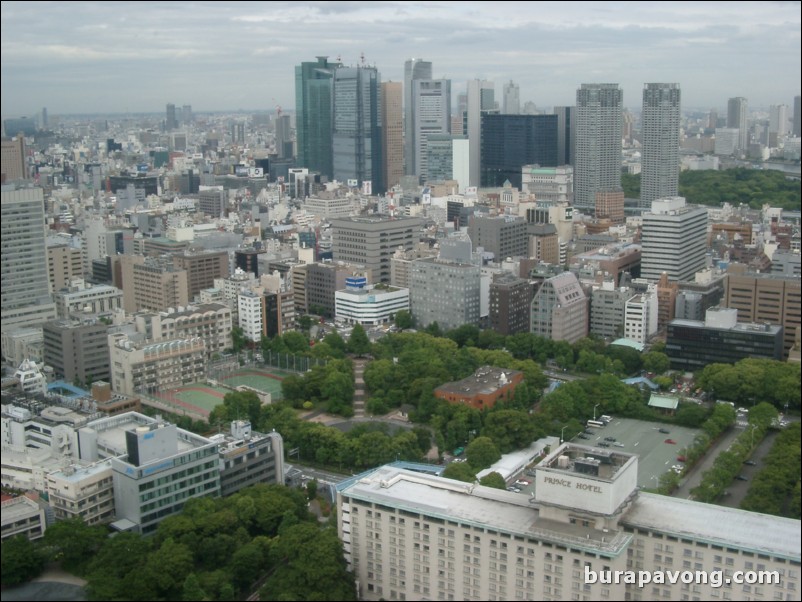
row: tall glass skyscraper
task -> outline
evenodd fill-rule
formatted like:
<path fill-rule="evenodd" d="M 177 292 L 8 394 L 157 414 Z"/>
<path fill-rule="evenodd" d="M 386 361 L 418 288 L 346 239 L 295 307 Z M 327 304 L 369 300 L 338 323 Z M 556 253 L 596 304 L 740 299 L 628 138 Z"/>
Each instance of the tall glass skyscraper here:
<path fill-rule="evenodd" d="M 516 188 L 520 189 L 522 182 L 522 166 L 536 164 L 544 167 L 556 167 L 558 163 L 558 115 L 506 115 L 487 113 L 482 115 L 481 152 L 481 174 L 480 185 L 484 187 L 501 187 L 507 179 Z"/>
<path fill-rule="evenodd" d="M 679 83 L 648 83 L 644 85 L 641 133 L 642 150 L 641 193 L 640 204 L 641 208 L 650 208 L 653 200 L 669 197 L 678 196 L 679 158 L 680 98 L 681 97 Z"/>
<path fill-rule="evenodd" d="M 595 207 L 595 192 L 621 188 L 622 123 L 622 112 L 623 92 L 618 84 L 583 84 L 577 92 L 576 113 L 576 141 L 574 205 L 580 209 L 593 211 Z"/>
<path fill-rule="evenodd" d="M 414 90 L 413 82 L 417 80 L 432 80 L 432 62 L 414 58 L 406 61 L 404 71 L 404 162 L 406 175 L 415 175 L 415 139 L 414 124 L 415 120 L 414 113 L 415 109 Z"/>
<path fill-rule="evenodd" d="M 341 64 L 328 62 L 328 57 L 321 57 L 314 62 L 304 62 L 295 68 L 296 104 L 297 165 L 333 178 L 333 156 L 332 143 L 333 121 L 333 79 L 335 71 Z"/>
<path fill-rule="evenodd" d="M 739 150 L 743 152 L 747 151 L 749 142 L 747 118 L 748 108 L 748 102 L 746 98 L 742 97 L 736 97 L 728 99 L 727 128 L 739 128 Z"/>

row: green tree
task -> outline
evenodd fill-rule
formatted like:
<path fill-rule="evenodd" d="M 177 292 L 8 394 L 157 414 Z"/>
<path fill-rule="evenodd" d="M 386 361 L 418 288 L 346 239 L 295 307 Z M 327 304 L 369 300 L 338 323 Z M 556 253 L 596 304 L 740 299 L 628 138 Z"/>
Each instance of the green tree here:
<path fill-rule="evenodd" d="M 644 370 L 658 374 L 662 374 L 669 370 L 670 365 L 670 361 L 668 357 L 665 353 L 654 351 L 643 354 L 642 359 Z"/>
<path fill-rule="evenodd" d="M 407 310 L 399 310 L 395 315 L 394 320 L 395 326 L 400 330 L 404 330 L 409 329 L 413 327 L 414 323 L 411 313 Z"/>
<path fill-rule="evenodd" d="M 153 543 L 153 538 L 144 538 L 138 534 L 130 532 L 123 532 L 105 541 L 99 552 L 92 557 L 87 573 L 88 584 L 87 588 L 92 600 L 149 599 L 153 595 L 150 590 L 135 590 L 145 597 L 134 597 L 134 590 L 124 589 L 130 584 L 126 581 L 127 575 L 139 575 L 144 567 Z"/>
<path fill-rule="evenodd" d="M 4 586 L 14 586 L 31 580 L 39 575 L 44 567 L 44 560 L 41 554 L 34 544 L 23 534 L 2 541 L 1 570 L 1 580 Z"/>
<path fill-rule="evenodd" d="M 243 329 L 238 326 L 232 327 L 232 347 L 234 352 L 238 353 L 245 347 L 246 341 Z"/>
<path fill-rule="evenodd" d="M 493 471 L 481 478 L 479 482 L 481 485 L 495 488 L 504 490 L 506 487 L 506 483 L 503 477 L 497 472 Z"/>
<path fill-rule="evenodd" d="M 474 469 L 466 462 L 452 462 L 447 465 L 442 474 L 443 477 L 471 483 L 476 480 L 476 474 Z"/>
<path fill-rule="evenodd" d="M 289 353 L 296 354 L 302 354 L 309 351 L 309 342 L 308 337 L 297 331 L 289 331 L 282 336 L 283 341 L 286 346 Z"/>
<path fill-rule="evenodd" d="M 481 435 L 491 438 L 502 454 L 531 445 L 537 430 L 526 412 L 515 410 L 499 410 L 488 414 L 485 420 L 485 425 Z"/>
<path fill-rule="evenodd" d="M 361 324 L 355 324 L 348 342 L 348 348 L 350 352 L 360 357 L 365 355 L 370 352 L 371 344 L 365 331 Z"/>
<path fill-rule="evenodd" d="M 204 591 L 201 586 L 197 576 L 193 571 L 186 578 L 183 584 L 181 600 L 188 602 L 197 601 L 202 601 L 208 599 Z"/>
<path fill-rule="evenodd" d="M 82 575 L 93 556 L 102 546 L 107 538 L 107 531 L 105 527 L 99 526 L 88 526 L 80 517 L 57 522 L 46 530 L 43 541 L 53 554 L 61 558 L 64 568 Z"/>
<path fill-rule="evenodd" d="M 298 327 L 306 334 L 307 338 L 311 328 L 315 321 L 311 316 L 307 315 L 302 315 L 297 319 Z"/>
<path fill-rule="evenodd" d="M 489 467 L 502 457 L 498 449 L 491 438 L 484 436 L 480 436 L 473 440 L 467 447 L 465 452 L 468 462 L 474 470 L 480 470 Z"/>

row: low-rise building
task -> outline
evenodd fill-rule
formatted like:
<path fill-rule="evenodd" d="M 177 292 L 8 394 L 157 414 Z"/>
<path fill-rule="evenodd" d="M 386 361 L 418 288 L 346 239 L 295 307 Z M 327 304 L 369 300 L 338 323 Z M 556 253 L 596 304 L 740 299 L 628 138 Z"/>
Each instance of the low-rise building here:
<path fill-rule="evenodd" d="M 283 484 L 284 475 L 283 448 L 283 440 L 280 434 L 274 431 L 264 434 L 252 431 L 250 422 L 238 420 L 231 423 L 230 435 L 215 435 L 210 438 L 218 444 L 221 491 L 222 496 L 231 495 L 244 488 L 261 483 L 274 483 Z"/>
<path fill-rule="evenodd" d="M 482 366 L 471 376 L 462 380 L 441 385 L 434 390 L 435 396 L 452 404 L 463 404 L 481 410 L 492 408 L 498 400 L 503 399 L 508 400 L 512 398 L 517 387 L 523 380 L 523 373 L 519 371 L 488 366 Z"/>
<path fill-rule="evenodd" d="M 25 496 L 14 497 L 3 494 L 0 503 L 2 509 L 1 534 L 0 539 L 4 540 L 21 534 L 31 540 L 41 539 L 46 529 L 45 509 L 35 501 Z"/>
<path fill-rule="evenodd" d="M 382 284 L 369 286 L 365 277 L 352 277 L 346 279 L 346 288 L 335 292 L 335 318 L 347 323 L 367 325 L 377 325 L 391 322 L 398 311 L 409 311 L 409 290 Z"/>
<path fill-rule="evenodd" d="M 113 521 L 115 517 L 115 508 L 111 460 L 104 460 L 88 465 L 75 464 L 48 474 L 46 480 L 49 503 L 57 520 L 79 518 L 89 525 L 101 524 Z"/>

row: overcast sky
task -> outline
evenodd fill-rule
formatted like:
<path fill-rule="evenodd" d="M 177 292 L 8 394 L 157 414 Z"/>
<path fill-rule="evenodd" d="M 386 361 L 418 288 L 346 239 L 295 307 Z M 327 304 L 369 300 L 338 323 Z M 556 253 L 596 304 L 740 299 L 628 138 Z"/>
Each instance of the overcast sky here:
<path fill-rule="evenodd" d="M 194 111 L 285 108 L 294 110 L 294 66 L 321 54 L 357 65 L 363 52 L 367 64 L 378 66 L 383 80 L 403 81 L 403 61 L 412 57 L 433 61 L 434 76 L 452 78 L 452 95 L 465 90 L 465 80 L 478 77 L 495 81 L 498 100 L 503 83 L 512 79 L 520 85 L 522 103 L 531 100 L 541 107 L 574 103 L 576 90 L 580 83 L 619 83 L 624 89 L 624 106 L 640 107 L 643 82 L 677 82 L 681 84 L 683 108 L 724 108 L 728 97 L 746 96 L 752 108 L 792 102 L 800 92 L 800 2 L 199 2 L 2 2 L 2 116 L 31 115 L 45 106 L 51 114 L 107 112 L 163 112 L 166 103 L 191 104 Z"/>

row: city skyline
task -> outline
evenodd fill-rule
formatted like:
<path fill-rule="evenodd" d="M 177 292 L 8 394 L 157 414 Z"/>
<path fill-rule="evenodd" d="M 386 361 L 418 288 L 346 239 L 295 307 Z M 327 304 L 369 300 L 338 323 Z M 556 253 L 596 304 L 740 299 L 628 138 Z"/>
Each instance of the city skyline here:
<path fill-rule="evenodd" d="M 649 5 L 641 2 L 605 4 L 520 3 L 498 2 L 458 7 L 448 3 L 273 2 L 262 5 L 211 2 L 146 4 L 139 2 L 117 4 L 4 2 L 2 21 L 2 117 L 30 115 L 46 106 L 52 114 L 163 112 L 166 103 L 191 104 L 195 111 L 294 109 L 294 66 L 323 54 L 349 65 L 375 65 L 385 81 L 403 81 L 405 60 L 416 57 L 433 62 L 433 78 L 451 78 L 453 98 L 474 78 L 494 81 L 500 99 L 503 85 L 513 79 L 520 87 L 520 102 L 532 101 L 540 108 L 573 104 L 575 91 L 582 82 L 618 83 L 624 91 L 624 106 L 639 110 L 642 84 L 657 81 L 679 82 L 683 91 L 683 108 L 724 108 L 731 97 L 746 96 L 750 109 L 791 103 L 800 90 L 800 3 L 732 3 L 725 8 L 711 2 Z"/>

